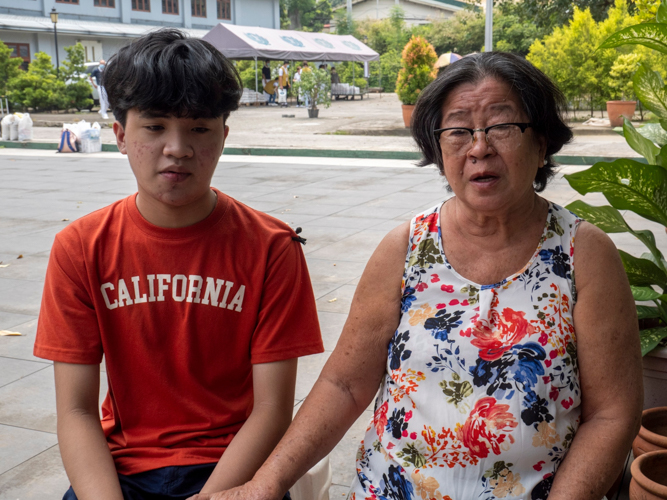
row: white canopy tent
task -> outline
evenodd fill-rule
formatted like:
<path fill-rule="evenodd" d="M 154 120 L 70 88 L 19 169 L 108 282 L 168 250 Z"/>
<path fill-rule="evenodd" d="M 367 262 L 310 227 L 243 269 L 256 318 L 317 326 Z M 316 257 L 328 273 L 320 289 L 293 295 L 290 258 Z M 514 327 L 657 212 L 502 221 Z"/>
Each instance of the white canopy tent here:
<path fill-rule="evenodd" d="M 255 61 L 256 80 L 255 87 L 257 92 L 257 59 L 280 60 L 327 61 L 346 61 L 365 62 L 379 60 L 379 54 L 361 42 L 351 35 L 335 35 L 324 33 L 317 33 L 243 26 L 220 23 L 205 35 L 203 39 L 215 46 L 222 54 L 231 59 L 249 59 Z"/>
<path fill-rule="evenodd" d="M 379 60 L 379 54 L 371 49 L 351 35 L 334 35 L 323 33 L 316 33 L 243 26 L 220 23 L 202 38 L 220 50 L 222 54 L 231 59 L 260 59 L 283 60 L 326 61 L 356 61 L 361 62 Z"/>

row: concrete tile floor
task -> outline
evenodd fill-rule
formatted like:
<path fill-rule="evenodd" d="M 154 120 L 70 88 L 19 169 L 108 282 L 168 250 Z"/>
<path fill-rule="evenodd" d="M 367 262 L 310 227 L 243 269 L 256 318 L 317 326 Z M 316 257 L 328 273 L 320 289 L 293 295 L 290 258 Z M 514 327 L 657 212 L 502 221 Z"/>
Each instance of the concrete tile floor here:
<path fill-rule="evenodd" d="M 0 500 L 59 499 L 69 485 L 60 460 L 55 432 L 55 400 L 51 363 L 31 356 L 45 269 L 54 235 L 71 221 L 134 191 L 135 185 L 126 159 L 117 154 L 58 156 L 49 151 L 0 151 L 0 260 L 11 265 L 0 269 L 0 328 L 19 331 L 22 337 L 0 337 Z M 304 247 L 315 292 L 326 352 L 300 360 L 295 409 L 299 408 L 337 341 L 365 263 L 386 232 L 418 212 L 449 196 L 443 181 L 432 168 L 418 169 L 403 161 L 290 158 L 224 157 L 213 180 L 215 187 L 294 226 L 302 226 L 309 243 Z M 330 498 L 342 499 L 354 475 L 356 450 L 372 413 L 366 410 L 330 456 L 334 474 Z M 580 197 L 563 180 L 562 173 L 583 168 L 565 166 L 543 195 L 562 205 Z M 616 243 L 637 256 L 645 250 L 626 235 L 613 235 Z M 662 229 L 630 217 L 638 228 L 651 226 L 661 247 L 667 245 L 667 237 Z M 100 399 L 106 393 L 106 377 L 102 376 Z M 598 195 L 585 197 L 591 203 L 604 202 Z M 627 498 L 627 484 L 621 498 Z"/>

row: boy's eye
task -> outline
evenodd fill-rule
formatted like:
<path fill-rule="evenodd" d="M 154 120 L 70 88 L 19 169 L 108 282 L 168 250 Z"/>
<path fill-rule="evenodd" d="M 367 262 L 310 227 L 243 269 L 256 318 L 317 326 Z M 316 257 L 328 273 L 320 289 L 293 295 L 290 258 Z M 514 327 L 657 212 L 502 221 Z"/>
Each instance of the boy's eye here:
<path fill-rule="evenodd" d="M 208 131 L 209 131 L 209 129 L 204 127 L 198 127 L 191 129 L 195 132 L 200 133 L 204 133 Z"/>
<path fill-rule="evenodd" d="M 160 125 L 149 125 L 144 127 L 150 131 L 159 131 L 164 129 L 164 127 Z"/>

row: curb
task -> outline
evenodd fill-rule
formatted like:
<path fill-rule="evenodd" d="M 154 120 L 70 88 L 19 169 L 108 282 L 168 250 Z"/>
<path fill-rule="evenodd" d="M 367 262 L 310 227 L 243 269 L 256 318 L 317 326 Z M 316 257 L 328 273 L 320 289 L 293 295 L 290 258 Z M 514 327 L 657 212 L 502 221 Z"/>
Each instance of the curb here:
<path fill-rule="evenodd" d="M 421 153 L 408 151 L 344 150 L 318 149 L 262 148 L 225 147 L 223 155 L 255 156 L 306 157 L 368 159 L 401 160 L 421 160 Z M 567 165 L 591 165 L 598 162 L 611 162 L 622 157 L 557 155 L 553 157 L 556 163 Z M 0 148 L 51 150 L 57 150 L 58 143 L 52 142 L 34 142 L 0 141 Z M 119 152 L 116 144 L 102 144 L 102 152 Z M 633 157 L 631 158 L 642 163 L 647 163 L 643 157 Z"/>

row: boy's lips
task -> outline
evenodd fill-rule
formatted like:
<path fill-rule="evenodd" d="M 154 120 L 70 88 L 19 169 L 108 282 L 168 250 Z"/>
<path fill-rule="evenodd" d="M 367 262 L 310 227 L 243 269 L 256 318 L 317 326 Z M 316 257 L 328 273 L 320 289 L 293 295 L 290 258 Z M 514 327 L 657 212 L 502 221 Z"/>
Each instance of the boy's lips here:
<path fill-rule="evenodd" d="M 181 182 L 187 179 L 191 174 L 183 169 L 181 168 L 168 168 L 159 172 L 159 175 L 171 182 Z"/>

